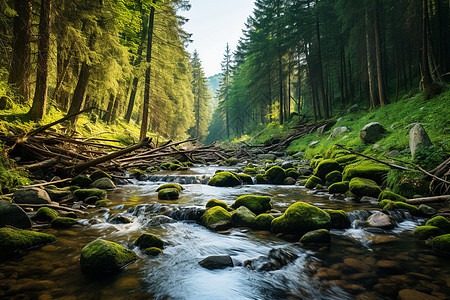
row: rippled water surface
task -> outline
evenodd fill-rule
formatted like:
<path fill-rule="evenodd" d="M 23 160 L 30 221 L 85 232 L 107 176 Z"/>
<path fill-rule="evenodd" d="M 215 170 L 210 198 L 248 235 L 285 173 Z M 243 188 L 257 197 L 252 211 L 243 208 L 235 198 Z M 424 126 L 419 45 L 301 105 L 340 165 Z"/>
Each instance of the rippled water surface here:
<path fill-rule="evenodd" d="M 108 193 L 108 199 L 115 204 L 109 211 L 90 210 L 81 222 L 84 226 L 58 230 L 43 227 L 41 231 L 57 235 L 57 242 L 8 260 L 0 261 L 0 298 L 41 299 L 247 299 L 393 299 L 401 289 L 413 289 L 443 299 L 450 295 L 450 260 L 445 256 L 434 252 L 412 238 L 412 232 L 423 220 L 413 218 L 406 214 L 397 214 L 398 227 L 387 234 L 372 234 L 355 227 L 345 230 L 332 230 L 332 241 L 330 246 L 304 247 L 265 231 L 257 231 L 246 228 L 235 228 L 221 232 L 213 232 L 187 218 L 205 206 L 208 200 L 214 198 L 232 204 L 238 196 L 246 194 L 269 195 L 272 199 L 274 209 L 282 212 L 297 201 L 304 201 L 323 208 L 342 209 L 349 213 L 355 226 L 371 214 L 365 211 L 378 209 L 374 203 L 354 203 L 343 200 L 330 200 L 328 195 L 312 195 L 302 188 L 294 186 L 248 185 L 235 188 L 221 188 L 198 184 L 203 175 L 211 176 L 217 168 L 211 167 L 197 167 L 183 173 L 167 173 L 159 180 L 190 182 L 182 185 L 185 189 L 178 201 L 159 201 L 155 189 L 164 182 L 138 181 Z M 166 243 L 164 253 L 156 258 L 143 256 L 138 249 L 134 249 L 142 258 L 117 275 L 100 278 L 89 278 L 80 273 L 79 258 L 82 247 L 97 238 L 102 238 L 120 243 L 133 249 L 132 242 L 143 232 L 151 232 L 161 237 Z M 276 271 L 256 271 L 242 266 L 245 261 L 268 255 L 270 249 L 287 249 L 298 256 L 296 260 Z M 220 270 L 207 270 L 198 265 L 199 261 L 211 255 L 230 255 L 236 267 Z M 105 222 L 118 212 L 131 219 L 133 223 L 116 225 Z M 155 217 L 162 214 L 170 215 L 179 221 L 155 226 Z M 91 219 L 96 219 L 96 224 L 88 225 Z"/>

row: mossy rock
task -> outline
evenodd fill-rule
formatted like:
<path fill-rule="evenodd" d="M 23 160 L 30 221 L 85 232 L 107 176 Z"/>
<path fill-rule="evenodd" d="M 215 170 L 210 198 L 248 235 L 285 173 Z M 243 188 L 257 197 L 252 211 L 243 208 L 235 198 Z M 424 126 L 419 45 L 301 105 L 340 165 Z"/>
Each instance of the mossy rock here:
<path fill-rule="evenodd" d="M 331 219 L 330 223 L 330 227 L 334 229 L 345 229 L 350 228 L 351 224 L 350 219 L 348 215 L 345 211 L 341 210 L 324 209 L 324 211 L 328 213 Z"/>
<path fill-rule="evenodd" d="M 77 175 L 76 177 L 72 178 L 71 183 L 72 185 L 77 186 L 84 188 L 88 188 L 92 183 L 93 181 L 88 177 L 84 175 Z"/>
<path fill-rule="evenodd" d="M 289 168 L 285 170 L 286 177 L 290 177 L 294 179 L 297 179 L 300 175 L 296 170 L 295 168 Z"/>
<path fill-rule="evenodd" d="M 254 225 L 253 223 L 254 228 L 262 230 L 271 230 L 271 222 L 272 222 L 274 218 L 273 216 L 269 214 L 264 213 L 259 215 L 258 215 L 254 221 Z"/>
<path fill-rule="evenodd" d="M 25 230 L 16 229 L 8 228 L 0 228 L 0 254 L 5 254 L 28 249 L 41 246 L 55 242 L 56 240 L 55 236 L 48 234 L 37 232 Z"/>
<path fill-rule="evenodd" d="M 433 249 L 450 254 L 450 234 L 444 234 L 446 235 L 441 235 L 434 238 L 430 241 L 427 242 L 427 246 L 428 245 L 434 248 Z"/>
<path fill-rule="evenodd" d="M 255 168 L 256 166 L 252 163 L 248 163 L 246 167 L 247 168 Z"/>
<path fill-rule="evenodd" d="M 360 197 L 365 196 L 367 196 L 377 198 L 381 192 L 382 191 L 381 189 L 376 182 L 370 179 L 355 177 L 356 178 L 352 178 L 349 184 L 349 188 L 350 192 Z"/>
<path fill-rule="evenodd" d="M 182 164 L 186 167 L 193 167 L 194 165 L 195 164 L 189 161 L 186 162 L 185 162 Z"/>
<path fill-rule="evenodd" d="M 243 171 L 243 173 L 248 174 L 252 174 L 252 175 L 257 173 L 257 169 L 254 167 L 246 167 Z"/>
<path fill-rule="evenodd" d="M 251 211 L 257 215 L 267 211 L 271 209 L 272 207 L 271 201 L 270 197 L 266 196 L 247 195 L 243 195 L 239 197 L 238 197 L 234 203 L 230 206 L 234 209 L 236 209 L 242 206 L 244 206 L 251 210 Z"/>
<path fill-rule="evenodd" d="M 237 160 L 233 158 L 230 158 L 226 160 L 226 162 L 229 166 L 233 166 L 237 164 L 238 162 Z"/>
<path fill-rule="evenodd" d="M 441 216 L 437 216 L 427 221 L 425 225 L 428 226 L 435 226 L 439 228 L 445 233 L 450 233 L 450 223 L 445 217 Z"/>
<path fill-rule="evenodd" d="M 74 193 L 73 193 L 76 198 L 82 201 L 90 197 L 96 197 L 99 199 L 103 199 L 106 197 L 107 193 L 105 190 L 93 189 L 77 189 L 79 190 L 75 190 Z"/>
<path fill-rule="evenodd" d="M 99 208 L 104 207 L 105 207 L 109 206 L 110 202 L 109 200 L 100 200 L 96 202 L 95 201 L 95 206 Z"/>
<path fill-rule="evenodd" d="M 231 216 L 233 225 L 236 226 L 240 226 L 253 227 L 255 222 L 256 216 L 251 210 L 244 206 L 241 206 L 233 212 Z"/>
<path fill-rule="evenodd" d="M 75 219 L 66 217 L 55 217 L 51 222 L 51 227 L 54 228 L 69 228 L 78 223 L 79 222 Z"/>
<path fill-rule="evenodd" d="M 439 236 L 443 234 L 443 231 L 439 228 L 435 226 L 418 226 L 414 231 L 414 235 L 417 239 L 422 240 L 426 240 Z"/>
<path fill-rule="evenodd" d="M 326 175 L 334 171 L 338 171 L 341 172 L 342 168 L 336 160 L 332 159 L 327 159 L 320 162 L 315 169 L 313 175 L 318 177 L 322 180 L 326 180 Z"/>
<path fill-rule="evenodd" d="M 232 208 L 228 206 L 226 202 L 214 199 L 210 199 L 206 204 L 206 209 L 213 208 L 211 207 L 219 206 L 229 211 L 233 210 L 232 209 Z"/>
<path fill-rule="evenodd" d="M 42 222 L 47 222 L 49 223 L 58 216 L 58 212 L 57 211 L 47 207 L 42 207 L 38 209 L 35 215 L 31 218 L 33 221 Z"/>
<path fill-rule="evenodd" d="M 208 228 L 214 230 L 221 230 L 230 228 L 232 224 L 232 219 L 230 213 L 222 207 L 218 206 L 216 206 L 209 209 L 204 213 L 200 219 L 201 223 Z"/>
<path fill-rule="evenodd" d="M 325 176 L 325 181 L 327 186 L 329 186 L 335 183 L 341 182 L 342 180 L 342 173 L 339 171 L 333 171 L 329 173 Z"/>
<path fill-rule="evenodd" d="M 155 247 L 161 249 L 163 249 L 164 245 L 164 242 L 157 236 L 153 234 L 149 233 L 144 233 L 137 238 L 134 243 L 136 246 L 143 250 L 148 248 Z"/>
<path fill-rule="evenodd" d="M 296 202 L 288 208 L 282 216 L 274 219 L 271 224 L 272 233 L 287 233 L 301 235 L 317 229 L 329 229 L 331 224 L 331 219 L 330 215 L 321 209 L 303 202 Z"/>
<path fill-rule="evenodd" d="M 272 167 L 265 172 L 265 175 L 269 182 L 273 184 L 277 184 L 278 185 L 283 184 L 283 182 L 286 177 L 285 170 L 278 166 L 273 166 L 275 167 Z"/>
<path fill-rule="evenodd" d="M 298 183 L 298 185 L 303 186 L 305 186 L 308 180 L 306 179 L 302 179 L 304 180 L 299 180 Z"/>
<path fill-rule="evenodd" d="M 325 229 L 320 229 L 308 232 L 301 237 L 299 241 L 300 243 L 305 244 L 323 244 L 330 243 L 331 241 L 331 235 L 329 230 Z"/>
<path fill-rule="evenodd" d="M 387 174 L 389 172 L 390 168 L 384 165 L 377 164 L 367 161 L 358 162 L 351 164 L 347 165 L 344 169 L 343 174 L 343 181 L 349 181 L 356 177 L 365 178 L 373 180 L 380 184 L 381 184 L 383 180 Z"/>
<path fill-rule="evenodd" d="M 264 175 L 266 174 L 257 174 L 255 177 L 257 184 L 269 184 L 269 182 L 266 176 Z"/>
<path fill-rule="evenodd" d="M 179 199 L 179 190 L 176 188 L 167 188 L 159 190 L 158 195 L 158 199 L 163 200 L 175 200 Z"/>
<path fill-rule="evenodd" d="M 358 158 L 358 156 L 352 154 L 350 155 L 346 155 L 335 158 L 336 162 L 337 162 L 341 165 L 345 165 L 344 166 L 357 160 Z"/>
<path fill-rule="evenodd" d="M 236 186 L 241 185 L 242 182 L 240 180 L 237 176 L 230 172 L 218 172 L 209 180 L 207 184 L 212 186 L 223 187 L 232 187 Z"/>
<path fill-rule="evenodd" d="M 171 163 L 163 163 L 161 164 L 160 165 L 160 169 L 165 170 L 170 170 L 170 167 Z"/>
<path fill-rule="evenodd" d="M 251 176 L 246 174 L 237 174 L 238 177 L 243 183 L 252 185 L 253 184 L 253 180 Z"/>
<path fill-rule="evenodd" d="M 338 182 L 333 184 L 329 186 L 328 190 L 330 194 L 345 194 L 349 189 L 349 181 L 344 181 L 342 182 Z"/>
<path fill-rule="evenodd" d="M 101 178 L 105 178 L 105 177 L 109 179 L 112 179 L 112 177 L 108 174 L 106 172 L 102 171 L 98 170 L 100 171 L 95 171 L 95 172 L 91 174 L 89 178 L 94 182 L 99 179 Z"/>
<path fill-rule="evenodd" d="M 163 253 L 163 252 L 160 248 L 154 247 L 150 247 L 146 249 L 142 252 L 146 255 L 149 256 L 158 256 L 158 255 Z"/>
<path fill-rule="evenodd" d="M 390 191 L 382 191 L 378 197 L 379 202 L 380 201 L 386 199 L 388 199 L 397 202 L 405 202 L 406 200 L 406 198 L 402 196 L 397 194 Z"/>
<path fill-rule="evenodd" d="M 134 169 L 130 171 L 130 174 L 136 176 L 141 176 L 146 174 L 146 171 L 138 169 Z"/>
<path fill-rule="evenodd" d="M 89 274 L 107 273 L 120 271 L 125 266 L 139 259 L 138 255 L 134 252 L 116 243 L 100 239 L 99 239 L 86 245 L 81 252 L 80 263 L 82 271 Z"/>
<path fill-rule="evenodd" d="M 91 185 L 91 187 L 94 188 L 105 190 L 113 189 L 117 188 L 113 181 L 111 179 L 104 177 L 94 181 Z"/>
<path fill-rule="evenodd" d="M 171 171 L 175 171 L 180 169 L 181 168 L 183 167 L 179 164 L 171 163 L 169 167 L 170 172 Z"/>
<path fill-rule="evenodd" d="M 324 159 L 320 157 L 321 158 L 315 158 L 311 159 L 310 164 L 310 168 L 311 166 L 314 170 L 317 167 L 320 162 L 324 160 Z"/>
<path fill-rule="evenodd" d="M 178 189 L 180 192 L 185 189 L 180 185 L 175 183 L 167 183 L 169 184 L 165 184 L 160 186 L 156 189 L 156 192 L 160 192 L 158 191 L 169 188 L 173 188 Z"/>
<path fill-rule="evenodd" d="M 311 189 L 315 188 L 318 184 L 322 184 L 322 180 L 318 177 L 313 175 L 307 181 L 305 185 L 306 188 Z"/>
<path fill-rule="evenodd" d="M 412 215 L 417 216 L 420 214 L 419 211 L 419 210 L 416 206 L 409 204 L 408 204 L 404 202 L 401 202 L 397 201 L 399 202 L 394 202 L 393 205 L 395 209 L 399 209 L 408 210 Z"/>
<path fill-rule="evenodd" d="M 392 207 L 394 202 L 395 201 L 392 201 L 388 199 L 383 199 L 385 200 L 381 200 L 379 203 L 379 207 L 382 208 L 386 207 L 387 205 L 391 205 L 388 207 Z M 387 209 L 385 210 L 389 210 L 391 209 Z"/>

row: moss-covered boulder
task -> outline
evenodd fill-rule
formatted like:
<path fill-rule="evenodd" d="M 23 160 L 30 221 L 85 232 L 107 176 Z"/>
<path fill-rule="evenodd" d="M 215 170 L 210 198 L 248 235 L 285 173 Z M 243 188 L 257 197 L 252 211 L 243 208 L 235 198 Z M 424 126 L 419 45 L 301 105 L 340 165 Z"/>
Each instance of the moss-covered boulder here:
<path fill-rule="evenodd" d="M 266 176 L 264 175 L 266 174 L 257 174 L 255 177 L 257 184 L 269 184 L 269 182 Z"/>
<path fill-rule="evenodd" d="M 341 156 L 335 159 L 339 164 L 344 166 L 357 160 L 358 158 L 358 156 L 351 154 L 349 155 L 347 155 Z"/>
<path fill-rule="evenodd" d="M 158 195 L 158 199 L 163 200 L 175 200 L 179 199 L 179 190 L 175 188 L 167 188 L 159 190 Z"/>
<path fill-rule="evenodd" d="M 51 227 L 54 228 L 69 228 L 78 223 L 79 222 L 75 219 L 67 217 L 55 217 L 51 222 Z"/>
<path fill-rule="evenodd" d="M 272 222 L 274 218 L 272 215 L 264 213 L 265 214 L 262 214 L 258 215 L 254 221 L 253 227 L 256 229 L 265 230 L 271 230 L 271 222 Z"/>
<path fill-rule="evenodd" d="M 315 188 L 318 186 L 316 185 L 321 185 L 323 183 L 321 179 L 319 177 L 312 175 L 307 181 L 305 185 L 306 188 L 311 189 Z"/>
<path fill-rule="evenodd" d="M 139 258 L 136 253 L 116 243 L 100 239 L 99 239 L 86 245 L 81 252 L 80 263 L 82 271 L 88 274 L 94 274 L 116 272 L 120 270 L 127 265 L 135 261 Z"/>
<path fill-rule="evenodd" d="M 91 174 L 89 178 L 94 182 L 99 179 L 101 178 L 105 178 L 112 179 L 112 177 L 104 171 L 98 170 Z"/>
<path fill-rule="evenodd" d="M 381 192 L 382 191 L 381 189 L 375 181 L 369 179 L 356 177 L 350 181 L 349 186 L 349 190 L 354 194 L 359 197 L 366 196 L 377 198 Z"/>
<path fill-rule="evenodd" d="M 106 207 L 110 205 L 110 201 L 108 200 L 99 200 L 95 202 L 95 206 L 99 208 Z"/>
<path fill-rule="evenodd" d="M 420 240 L 426 240 L 439 236 L 443 234 L 443 231 L 439 228 L 435 226 L 418 226 L 414 231 L 414 237 Z"/>
<path fill-rule="evenodd" d="M 253 180 L 251 176 L 246 174 L 237 174 L 238 178 L 240 179 L 242 183 L 247 184 L 251 184 L 249 185 L 253 184 Z"/>
<path fill-rule="evenodd" d="M 432 216 L 436 214 L 436 209 L 425 204 L 421 204 L 418 209 L 419 209 L 419 211 L 420 215 L 425 216 Z"/>
<path fill-rule="evenodd" d="M 8 201 L 4 200 L 0 200 L 0 227 L 3 227 L 7 225 L 23 229 L 27 228 L 31 228 L 32 224 L 29 217 L 21 207 Z"/>
<path fill-rule="evenodd" d="M 331 235 L 329 230 L 325 229 L 320 229 L 308 232 L 301 237 L 299 241 L 300 243 L 305 244 L 321 244 L 330 243 L 331 241 Z"/>
<path fill-rule="evenodd" d="M 271 224 L 272 233 L 288 233 L 302 235 L 307 232 L 319 229 L 329 229 L 331 221 L 330 215 L 323 210 L 309 204 L 302 202 L 296 202 L 288 208 L 282 216 L 274 219 Z"/>
<path fill-rule="evenodd" d="M 300 175 L 295 168 L 290 168 L 285 170 L 286 177 L 290 177 L 294 179 L 297 179 Z"/>
<path fill-rule="evenodd" d="M 270 197 L 266 196 L 247 195 L 243 195 L 243 196 L 238 197 L 234 203 L 230 206 L 234 209 L 236 209 L 242 206 L 244 206 L 251 210 L 251 211 L 257 215 L 267 211 L 267 210 L 271 210 L 272 206 Z"/>
<path fill-rule="evenodd" d="M 103 199 L 105 198 L 107 193 L 105 190 L 93 189 L 79 189 L 74 191 L 74 196 L 81 201 L 83 201 L 88 198 L 91 197 L 96 197 L 99 199 Z"/>
<path fill-rule="evenodd" d="M 392 210 L 393 208 L 393 204 L 394 202 L 388 199 L 384 199 L 379 202 L 379 207 L 384 209 L 386 210 Z M 385 208 L 386 206 L 386 209 Z"/>
<path fill-rule="evenodd" d="M 329 214 L 331 219 L 330 226 L 331 228 L 336 229 L 345 229 L 350 228 L 351 224 L 350 219 L 348 215 L 345 211 L 341 210 L 324 209 L 326 210 L 323 210 Z"/>
<path fill-rule="evenodd" d="M 253 227 L 255 222 L 256 216 L 251 210 L 244 206 L 241 206 L 233 212 L 231 216 L 233 225 L 236 226 L 240 226 Z"/>
<path fill-rule="evenodd" d="M 282 168 L 278 166 L 273 166 L 265 172 L 265 175 L 268 180 L 270 183 L 279 185 L 283 183 L 283 182 L 286 177 L 285 170 Z"/>
<path fill-rule="evenodd" d="M 163 251 L 159 248 L 155 247 L 151 247 L 146 249 L 142 252 L 146 255 L 149 256 L 158 256 L 158 255 L 163 253 Z"/>
<path fill-rule="evenodd" d="M 200 220 L 203 225 L 210 229 L 215 230 L 221 230 L 230 228 L 232 225 L 232 219 L 230 213 L 222 207 L 218 206 L 216 206 L 209 209 L 201 216 Z"/>
<path fill-rule="evenodd" d="M 145 233 L 141 235 L 135 240 L 134 245 L 138 247 L 143 250 L 148 248 L 155 247 L 161 249 L 163 249 L 164 245 L 164 242 L 157 236 L 153 234 L 149 233 Z"/>
<path fill-rule="evenodd" d="M 386 199 L 388 199 L 397 202 L 405 202 L 406 200 L 406 198 L 402 196 L 397 194 L 390 191 L 383 191 L 379 194 L 378 199 L 380 201 Z"/>
<path fill-rule="evenodd" d="M 329 173 L 325 176 L 325 182 L 327 186 L 329 186 L 335 183 L 341 182 L 342 180 L 342 173 L 339 171 L 333 171 Z"/>
<path fill-rule="evenodd" d="M 318 157 L 316 156 L 315 158 L 311 159 L 310 163 L 310 167 L 314 169 L 316 169 L 316 168 L 320 162 L 324 160 L 322 157 Z"/>
<path fill-rule="evenodd" d="M 321 180 L 325 180 L 327 174 L 331 173 L 333 171 L 342 171 L 342 168 L 336 160 L 332 159 L 327 159 L 320 162 L 315 169 L 313 175 L 319 177 Z"/>
<path fill-rule="evenodd" d="M 8 228 L 0 228 L 0 254 L 5 254 L 28 249 L 36 247 L 55 242 L 56 240 L 55 236 L 48 234 L 37 232 L 25 230 L 16 229 Z"/>
<path fill-rule="evenodd" d="M 91 184 L 91 187 L 94 188 L 106 190 L 110 189 L 114 189 L 117 188 L 113 181 L 111 179 L 104 177 L 99 179 L 98 179 Z"/>
<path fill-rule="evenodd" d="M 51 201 L 56 202 L 61 202 L 62 200 L 70 198 L 72 194 L 70 191 L 66 190 L 58 189 L 59 188 L 53 189 L 51 189 L 47 187 L 44 189 L 50 197 Z"/>
<path fill-rule="evenodd" d="M 446 234 L 444 235 L 438 236 L 432 239 L 431 241 L 427 242 L 427 246 L 428 245 L 434 248 L 433 249 L 444 252 L 448 254 L 450 254 L 450 234 Z"/>
<path fill-rule="evenodd" d="M 253 174 L 257 174 L 257 169 L 254 167 L 250 167 L 246 166 L 248 167 L 244 168 L 243 173 L 253 175 Z"/>
<path fill-rule="evenodd" d="M 328 187 L 328 190 L 330 194 L 342 194 L 346 193 L 349 189 L 349 181 L 345 181 L 341 182 L 338 182 L 333 184 Z"/>
<path fill-rule="evenodd" d="M 160 186 L 156 189 L 156 192 L 158 192 L 163 189 L 172 188 L 178 189 L 180 192 L 185 189 L 180 185 L 175 183 L 167 183 L 169 184 L 165 184 Z"/>
<path fill-rule="evenodd" d="M 450 223 L 445 217 L 441 216 L 437 216 L 427 221 L 425 225 L 428 226 L 435 226 L 439 228 L 445 233 L 450 233 Z"/>
<path fill-rule="evenodd" d="M 38 209 L 35 215 L 30 218 L 34 221 L 39 222 L 50 222 L 57 217 L 58 217 L 58 213 L 57 211 L 47 207 L 42 207 Z"/>
<path fill-rule="evenodd" d="M 380 164 L 376 164 L 369 161 L 362 161 L 347 165 L 344 169 L 343 174 L 343 181 L 349 181 L 353 178 L 357 177 L 370 179 L 375 181 L 380 184 L 381 184 L 383 180 L 387 174 L 389 172 L 390 168 L 384 165 Z"/>
<path fill-rule="evenodd" d="M 82 188 L 87 188 L 91 185 L 92 181 L 90 178 L 84 175 L 77 175 L 76 177 L 72 178 L 71 183 L 71 185 L 78 186 Z"/>
<path fill-rule="evenodd" d="M 232 187 L 236 186 L 241 185 L 242 182 L 240 180 L 236 175 L 230 172 L 218 172 L 209 180 L 207 184 L 212 186 L 223 187 Z"/>
<path fill-rule="evenodd" d="M 230 208 L 226 202 L 215 199 L 210 199 L 206 204 L 206 209 L 209 209 L 216 206 L 219 206 L 229 211 L 233 210 L 232 209 L 231 206 Z"/>
<path fill-rule="evenodd" d="M 393 205 L 394 209 L 400 209 L 409 211 L 412 215 L 416 216 L 420 215 L 419 209 L 415 206 L 410 204 L 408 204 L 404 202 L 393 202 Z"/>

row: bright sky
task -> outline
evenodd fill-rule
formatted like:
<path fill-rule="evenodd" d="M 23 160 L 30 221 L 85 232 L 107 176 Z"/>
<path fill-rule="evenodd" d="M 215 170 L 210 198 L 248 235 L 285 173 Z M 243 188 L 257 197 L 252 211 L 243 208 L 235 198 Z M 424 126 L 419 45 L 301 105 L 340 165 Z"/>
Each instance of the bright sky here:
<path fill-rule="evenodd" d="M 184 27 L 185 31 L 192 34 L 193 43 L 189 44 L 188 51 L 192 53 L 196 49 L 200 56 L 205 73 L 207 77 L 214 75 L 221 72 L 220 66 L 227 43 L 234 52 L 238 41 L 242 34 L 242 30 L 247 19 L 252 13 L 254 5 L 254 0 L 190 0 L 191 6 L 191 10 L 187 12 L 180 12 L 180 14 L 188 18 L 189 22 Z"/>

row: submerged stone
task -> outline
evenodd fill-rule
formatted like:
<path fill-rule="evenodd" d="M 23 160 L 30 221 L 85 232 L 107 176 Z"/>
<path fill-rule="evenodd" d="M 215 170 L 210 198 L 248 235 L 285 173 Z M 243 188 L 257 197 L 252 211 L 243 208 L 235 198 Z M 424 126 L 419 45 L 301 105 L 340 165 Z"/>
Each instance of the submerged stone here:
<path fill-rule="evenodd" d="M 330 227 L 334 229 L 345 229 L 350 228 L 351 223 L 348 215 L 345 211 L 341 210 L 339 210 L 325 209 L 324 211 L 328 213 L 330 216 L 331 220 Z"/>
<path fill-rule="evenodd" d="M 443 234 L 443 231 L 439 228 L 435 226 L 418 226 L 414 231 L 414 237 L 415 237 L 420 240 L 426 240 L 434 237 L 439 236 Z"/>
<path fill-rule="evenodd" d="M 223 269 L 229 267 L 234 267 L 234 264 L 231 257 L 228 255 L 219 255 L 215 256 L 210 256 L 197 263 L 204 268 L 212 270 L 217 269 Z"/>
<path fill-rule="evenodd" d="M 31 248 L 36 247 L 55 242 L 56 240 L 55 236 L 48 234 L 26 230 L 15 229 L 9 228 L 0 228 L 0 254 L 5 254 L 14 252 L 22 250 L 26 250 Z"/>
<path fill-rule="evenodd" d="M 222 207 L 218 206 L 216 206 L 209 209 L 204 213 L 200 219 L 202 224 L 208 228 L 214 230 L 221 230 L 230 228 L 232 224 L 232 221 L 230 213 Z"/>
<path fill-rule="evenodd" d="M 154 247 L 161 249 L 163 249 L 164 245 L 164 242 L 157 236 L 153 234 L 149 233 L 144 233 L 135 240 L 134 244 L 141 249 L 145 249 L 149 248 Z"/>
<path fill-rule="evenodd" d="M 167 188 L 159 190 L 158 195 L 158 199 L 163 200 L 177 200 L 179 197 L 179 190 L 175 188 Z"/>
<path fill-rule="evenodd" d="M 51 227 L 54 228 L 69 228 L 78 223 L 79 222 L 75 219 L 66 217 L 55 217 L 51 222 Z"/>
<path fill-rule="evenodd" d="M 180 185 L 175 183 L 167 183 L 169 184 L 164 184 L 158 187 L 156 191 L 156 192 L 160 192 L 158 191 L 169 188 L 173 188 L 178 189 L 180 192 L 185 189 Z"/>
<path fill-rule="evenodd" d="M 312 231 L 308 232 L 302 236 L 299 242 L 303 244 L 313 244 L 330 243 L 331 241 L 331 235 L 329 230 L 325 229 L 319 229 Z"/>

